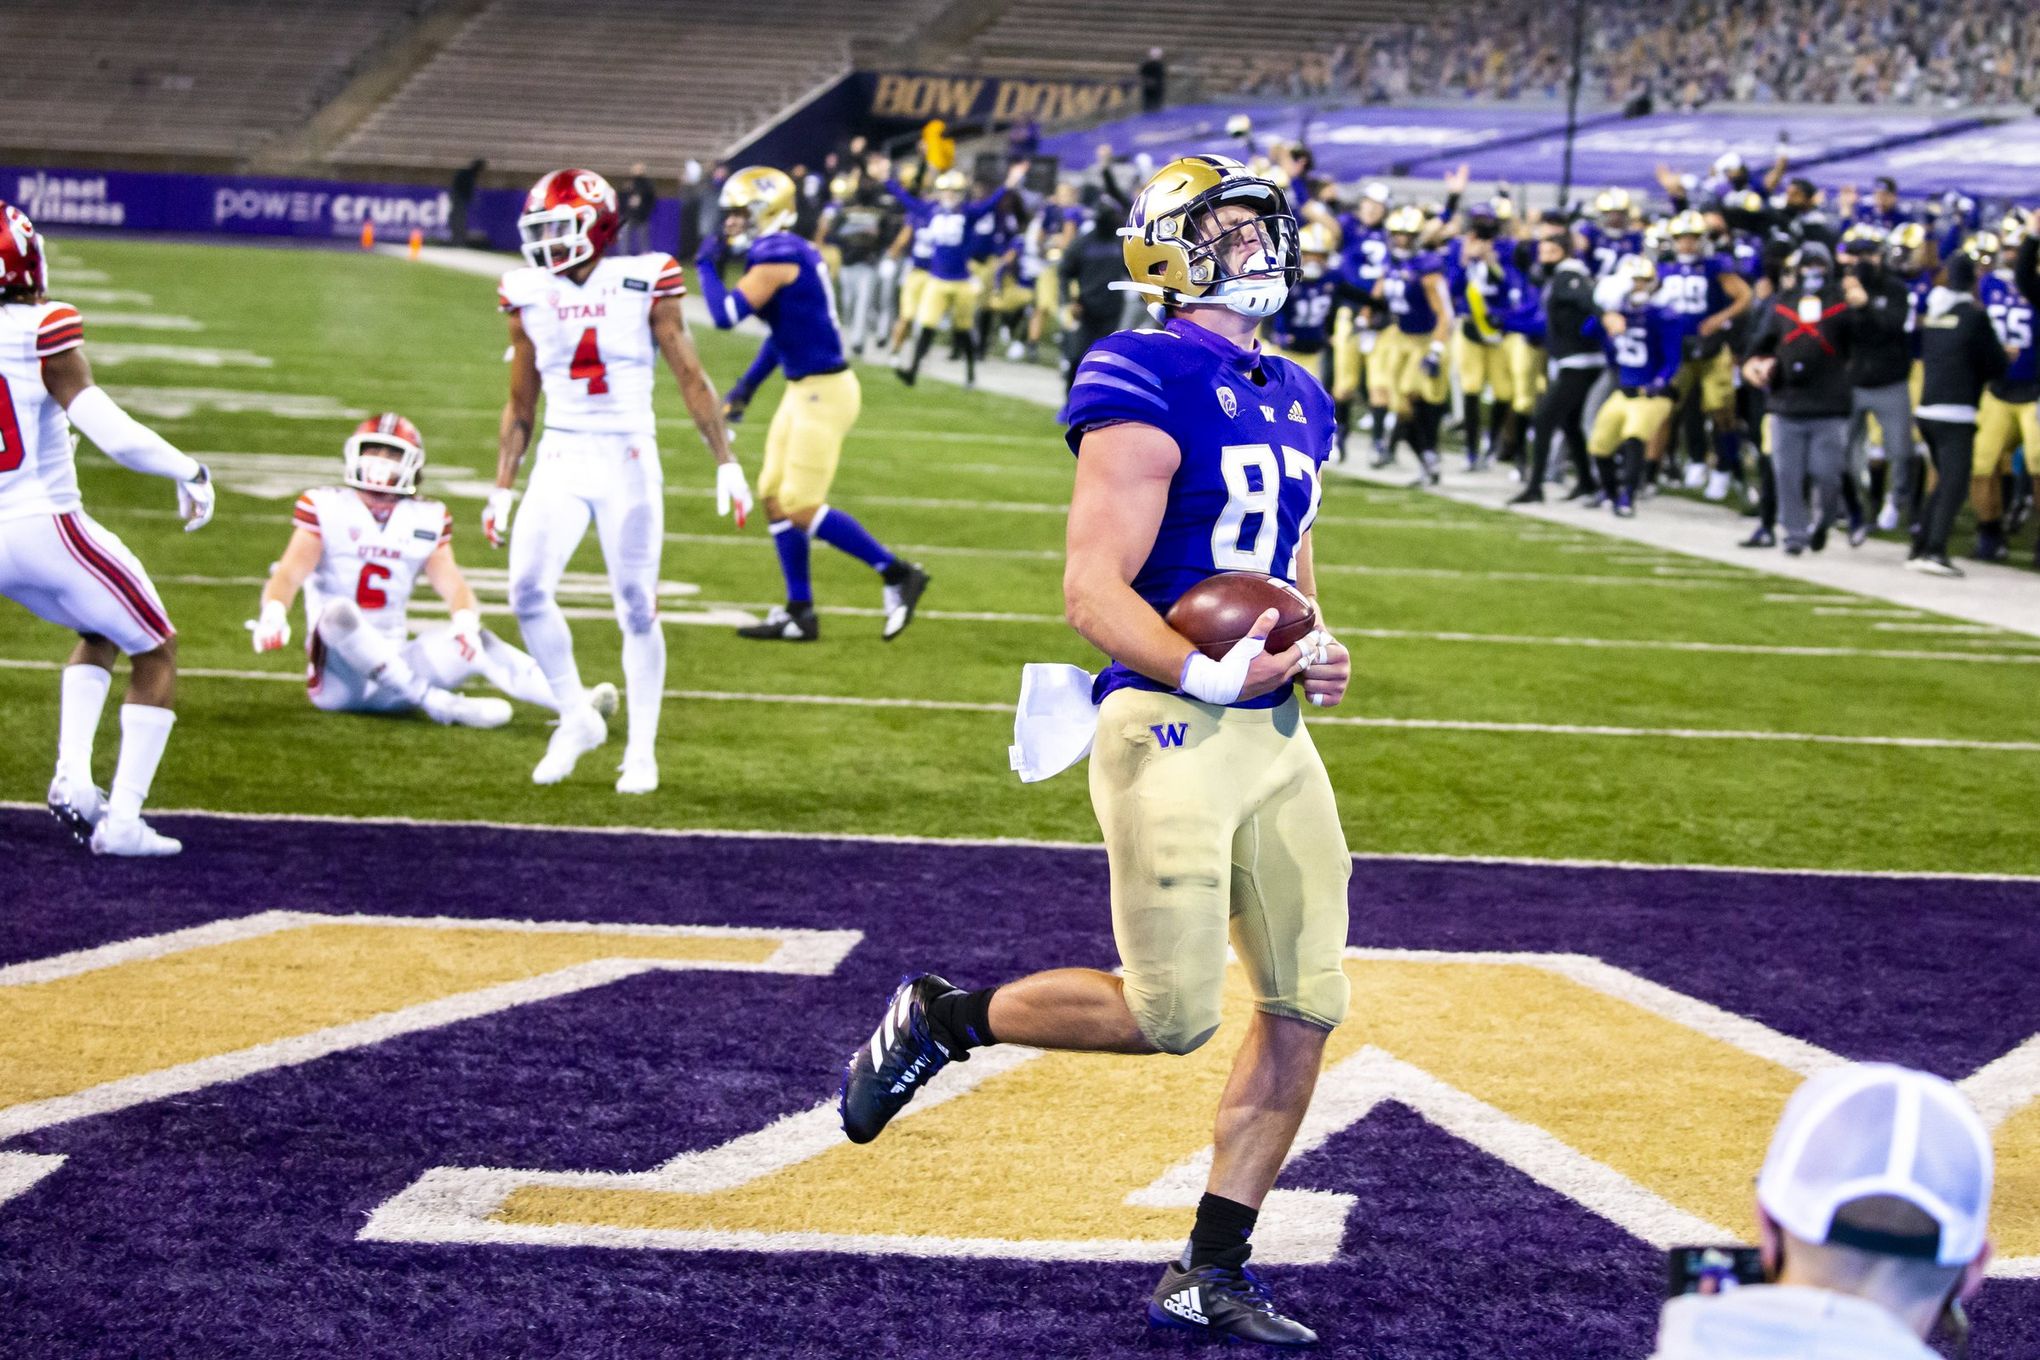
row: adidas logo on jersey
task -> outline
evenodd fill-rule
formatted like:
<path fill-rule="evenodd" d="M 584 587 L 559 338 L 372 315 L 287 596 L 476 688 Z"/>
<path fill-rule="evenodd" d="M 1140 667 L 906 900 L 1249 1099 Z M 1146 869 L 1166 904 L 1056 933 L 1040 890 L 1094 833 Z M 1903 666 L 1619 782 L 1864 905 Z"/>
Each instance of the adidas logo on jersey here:
<path fill-rule="evenodd" d="M 1209 1319 L 1201 1310 L 1201 1287 L 1194 1286 L 1168 1296 L 1161 1305 L 1165 1311 L 1199 1325 L 1208 1325 Z"/>
<path fill-rule="evenodd" d="M 1293 401 L 1287 413 L 1287 419 L 1296 423 L 1308 423 L 1299 401 Z"/>

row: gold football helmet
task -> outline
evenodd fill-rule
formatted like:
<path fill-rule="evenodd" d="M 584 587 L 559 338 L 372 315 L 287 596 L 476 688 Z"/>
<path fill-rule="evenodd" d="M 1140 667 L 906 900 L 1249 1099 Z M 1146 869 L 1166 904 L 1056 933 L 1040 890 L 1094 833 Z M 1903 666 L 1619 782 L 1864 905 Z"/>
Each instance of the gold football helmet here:
<path fill-rule="evenodd" d="M 1654 291 L 1658 282 L 1659 274 L 1656 263 L 1648 256 L 1643 254 L 1633 254 L 1622 257 L 1616 268 L 1617 275 L 1628 282 L 1631 292 L 1640 293 Z"/>
<path fill-rule="evenodd" d="M 789 175 L 773 167 L 753 166 L 736 171 L 725 182 L 718 200 L 725 215 L 725 237 L 734 249 L 744 250 L 759 237 L 789 228 L 795 220 L 796 185 Z M 739 217 L 743 220 L 732 229 L 732 220 Z"/>
<path fill-rule="evenodd" d="M 1708 229 L 1705 217 L 1699 212 L 1690 208 L 1673 215 L 1666 227 L 1667 236 L 1675 239 L 1684 236 L 1706 236 Z"/>
<path fill-rule="evenodd" d="M 1595 201 L 1595 212 L 1604 217 L 1621 214 L 1627 220 L 1633 209 L 1633 201 L 1629 191 L 1619 187 L 1611 187 L 1598 195 Z"/>
<path fill-rule="evenodd" d="M 2022 245 L 2034 228 L 2032 215 L 2015 206 L 2007 211 L 2001 222 L 1999 232 L 2004 250 L 2015 250 Z"/>
<path fill-rule="evenodd" d="M 1899 250 L 1908 252 L 1920 249 L 1926 243 L 1927 237 L 1925 226 L 1918 222 L 1904 222 L 1893 228 L 1889 238 L 1890 245 Z"/>
<path fill-rule="evenodd" d="M 2001 242 L 1997 234 L 1989 231 L 1978 231 L 1970 236 L 1962 245 L 1962 251 L 1980 266 L 1986 268 L 1994 262 L 2001 250 Z"/>
<path fill-rule="evenodd" d="M 1240 161 L 1218 155 L 1193 155 L 1174 160 L 1157 171 L 1139 191 L 1120 235 L 1130 280 L 1112 287 L 1142 293 L 1169 307 L 1222 306 L 1249 316 L 1268 316 L 1279 310 L 1299 272 L 1298 227 L 1283 190 L 1272 181 L 1252 175 Z M 1252 232 L 1257 249 L 1237 268 L 1228 260 L 1243 233 Z M 1219 224 L 1218 209 L 1229 206 L 1246 207 L 1254 216 L 1227 227 Z"/>
<path fill-rule="evenodd" d="M 939 173 L 934 182 L 935 198 L 945 207 L 953 208 L 962 205 L 969 187 L 969 179 L 963 171 L 953 168 Z"/>

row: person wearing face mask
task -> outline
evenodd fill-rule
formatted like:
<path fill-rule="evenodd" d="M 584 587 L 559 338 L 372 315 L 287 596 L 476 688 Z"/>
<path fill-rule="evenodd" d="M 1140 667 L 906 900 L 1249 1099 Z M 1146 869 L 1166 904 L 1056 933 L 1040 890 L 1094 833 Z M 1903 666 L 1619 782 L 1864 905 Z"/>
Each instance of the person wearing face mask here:
<path fill-rule="evenodd" d="M 1908 379 L 1911 367 L 1910 298 L 1905 281 L 1885 266 L 1886 240 L 1882 228 L 1860 222 L 1845 233 L 1841 248 L 1844 298 L 1859 315 L 1859 325 L 1849 367 L 1852 396 L 1849 485 L 1867 473 L 1871 506 L 1909 503 L 1914 472 L 1912 437 L 1913 420 Z M 1868 529 L 1858 514 L 1851 522 L 1851 542 L 1859 542 Z M 1874 420 L 1879 437 L 1873 445 L 1868 432 Z M 1887 525 L 1880 511 L 1879 526 L 1889 528 L 1896 524 L 1896 514 Z"/>
<path fill-rule="evenodd" d="M 1828 1069 L 1804 1083 L 1787 1103 L 1756 1183 L 1756 1207 L 1764 1282 L 1681 1295 L 1664 1305 L 1654 1360 L 1938 1360 L 1927 1339 L 1945 1327 L 1960 1358 L 1968 1355 L 1967 1303 L 1980 1291 L 1993 1250 L 1986 1231 L 1994 1176 L 1994 1154 L 1983 1121 L 1958 1088 L 1940 1077 L 1890 1064 L 1860 1063 Z"/>
<path fill-rule="evenodd" d="M 1987 388 L 2007 372 L 2008 358 L 1988 315 L 1976 297 L 1977 269 L 1973 256 L 1958 252 L 1948 261 L 1939 284 L 1929 294 L 1925 318 L 1920 322 L 1922 385 L 1915 415 L 1938 478 L 1914 537 L 1908 569 L 1936 576 L 1959 577 L 1964 573 L 1948 559 L 1948 541 L 1954 522 L 1969 489 L 1980 402 Z"/>
<path fill-rule="evenodd" d="M 1513 503 L 1541 503 L 1553 438 L 1563 432 L 1576 473 L 1568 501 L 1595 495 L 1596 483 L 1588 461 L 1584 416 L 1590 395 L 1607 368 L 1599 317 L 1595 304 L 1595 278 L 1586 263 L 1572 255 L 1572 234 L 1563 222 L 1548 221 L 1540 225 L 1530 277 L 1539 290 L 1551 379 L 1533 414 L 1531 461 L 1523 489 Z"/>
<path fill-rule="evenodd" d="M 1856 310 L 1844 302 L 1832 255 L 1824 245 L 1808 240 L 1786 258 L 1776 294 L 1744 368 L 1745 378 L 1768 392 L 1769 451 L 1775 477 L 1780 520 L 1788 556 L 1824 549 L 1830 528 L 1844 514 L 1843 486 L 1852 395 L 1849 367 L 1860 323 Z M 1814 492 L 1811 509 L 1806 495 L 1809 481 Z"/>
<path fill-rule="evenodd" d="M 1090 752 L 1090 790 L 1107 849 L 1119 972 L 1064 967 L 973 992 L 927 972 L 909 977 L 886 1001 L 876 1033 L 850 1057 L 839 1105 L 850 1141 L 869 1143 L 941 1067 L 999 1043 L 1136 1056 L 1195 1051 L 1220 1027 L 1230 941 L 1255 1000 L 1218 1113 L 1210 1173 L 1182 1257 L 1166 1266 L 1146 1305 L 1149 1324 L 1214 1338 L 1300 1347 L 1316 1333 L 1281 1310 L 1248 1262 L 1257 1217 L 1311 1102 L 1327 1035 L 1346 1015 L 1350 989 L 1343 969 L 1351 862 L 1330 783 L 1301 717 L 1296 681 L 1313 706 L 1339 703 L 1350 672 L 1346 651 L 1319 629 L 1277 652 L 1267 646 L 1279 613 L 1271 608 L 1218 659 L 1170 627 L 1168 611 L 1190 587 L 1224 571 L 1266 572 L 1307 598 L 1316 590 L 1310 529 L 1335 432 L 1331 398 L 1311 374 L 1255 345 L 1255 327 L 1280 310 L 1296 278 L 1296 225 L 1282 188 L 1226 156 L 1187 156 L 1162 167 L 1138 194 L 1121 233 L 1130 291 L 1147 300 L 1160 330 L 1121 331 L 1096 345 L 1081 363 L 1063 418 L 1076 462 L 1063 590 L 1069 619 L 1111 662 L 1096 678 L 1068 665 L 1027 668 L 1011 757 L 1023 780 L 1049 777 Z"/>

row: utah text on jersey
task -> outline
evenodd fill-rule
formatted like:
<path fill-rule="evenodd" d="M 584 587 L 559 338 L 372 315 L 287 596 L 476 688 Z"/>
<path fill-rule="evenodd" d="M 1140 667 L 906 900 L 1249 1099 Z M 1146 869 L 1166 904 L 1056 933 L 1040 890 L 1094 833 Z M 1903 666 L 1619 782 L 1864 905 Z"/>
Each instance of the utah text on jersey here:
<path fill-rule="evenodd" d="M 654 434 L 652 394 L 657 351 L 650 325 L 651 306 L 657 299 L 683 296 L 686 290 L 680 266 L 671 255 L 602 256 L 583 283 L 527 265 L 504 273 L 499 288 L 499 305 L 504 312 L 517 314 L 534 347 L 545 398 L 547 428 L 587 433 Z"/>

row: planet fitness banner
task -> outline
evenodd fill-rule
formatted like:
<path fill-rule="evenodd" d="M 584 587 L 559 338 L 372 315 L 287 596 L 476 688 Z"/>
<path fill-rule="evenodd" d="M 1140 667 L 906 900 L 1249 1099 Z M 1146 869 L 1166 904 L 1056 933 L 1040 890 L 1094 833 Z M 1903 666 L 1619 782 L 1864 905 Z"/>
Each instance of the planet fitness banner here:
<path fill-rule="evenodd" d="M 17 205 L 44 229 L 83 226 L 128 230 L 352 240 L 369 224 L 381 242 L 404 242 L 415 229 L 430 243 L 451 241 L 451 194 L 433 186 L 245 177 L 0 167 L 0 198 Z M 469 212 L 468 233 L 496 250 L 516 251 L 519 241 L 516 223 L 525 196 L 522 189 L 485 189 L 477 192 Z M 667 251 L 677 250 L 679 207 L 673 199 L 657 201 L 649 226 L 650 247 Z"/>
<path fill-rule="evenodd" d="M 151 231 L 305 237 L 353 237 L 371 223 L 379 236 L 404 238 L 415 228 L 434 241 L 446 239 L 451 205 L 447 191 L 427 186 L 132 172 L 11 168 L 0 170 L 0 196 L 17 205 L 42 227 L 77 225 Z"/>

